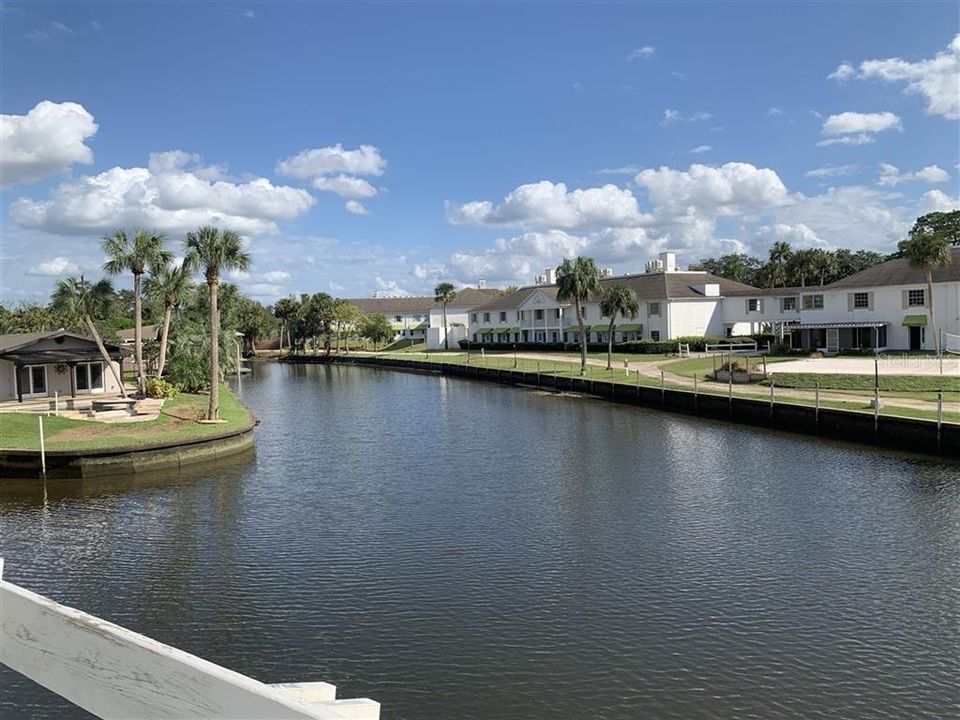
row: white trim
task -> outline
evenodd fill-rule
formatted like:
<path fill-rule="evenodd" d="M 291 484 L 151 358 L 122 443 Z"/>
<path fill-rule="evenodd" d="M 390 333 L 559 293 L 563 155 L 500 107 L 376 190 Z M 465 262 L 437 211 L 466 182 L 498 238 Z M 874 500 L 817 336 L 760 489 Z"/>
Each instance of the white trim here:
<path fill-rule="evenodd" d="M 31 392 L 22 392 L 22 398 L 32 398 L 49 397 L 49 377 L 46 364 L 35 364 L 31 365 L 24 365 L 20 367 L 27 369 L 27 372 L 30 388 L 33 389 L 33 381 L 32 368 L 42 368 L 44 373 L 44 391 L 39 393 Z M 19 377 L 16 381 L 19 382 Z"/>
<path fill-rule="evenodd" d="M 77 395 L 98 394 L 103 394 L 105 391 L 105 371 L 102 361 L 77 362 L 73 369 L 75 386 Z M 90 388 L 90 368 L 93 364 L 97 364 L 101 366 L 100 383 L 100 388 Z M 86 370 L 88 388 L 84 389 L 79 388 L 79 379 L 77 372 L 82 365 Z"/>

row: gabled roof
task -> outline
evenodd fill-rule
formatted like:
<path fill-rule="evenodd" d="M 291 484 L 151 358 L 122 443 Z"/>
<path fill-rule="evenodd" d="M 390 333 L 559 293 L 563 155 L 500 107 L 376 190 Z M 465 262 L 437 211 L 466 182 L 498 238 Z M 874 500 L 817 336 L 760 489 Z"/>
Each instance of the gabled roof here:
<path fill-rule="evenodd" d="M 389 298 L 368 298 L 346 299 L 349 303 L 353 304 L 366 314 L 382 314 L 386 315 L 409 314 L 427 314 L 430 310 L 442 308 L 442 303 L 436 302 L 433 296 L 408 296 Z M 501 291 L 494 289 L 465 288 L 458 291 L 454 300 L 448 304 L 448 312 L 452 309 L 468 309 L 497 296 Z"/>
<path fill-rule="evenodd" d="M 898 258 L 880 264 L 830 284 L 827 288 L 832 289 L 908 285 L 920 285 L 926 283 L 926 278 L 923 270 L 910 267 L 909 261 L 905 258 Z M 932 273 L 932 279 L 934 283 L 948 282 L 960 282 L 960 247 L 950 248 L 951 259 L 948 265 L 942 268 L 935 269 Z"/>
<path fill-rule="evenodd" d="M 785 297 L 796 296 L 813 292 L 823 291 L 825 286 L 813 285 L 809 286 L 798 286 L 766 288 L 751 288 L 748 290 L 738 290 L 730 292 L 728 296 L 759 297 Z"/>
<path fill-rule="evenodd" d="M 556 301 L 557 291 L 556 286 L 525 286 L 513 292 L 502 295 L 486 303 L 475 306 L 471 309 L 471 312 L 485 312 L 507 310 L 517 310 L 532 296 L 538 291 L 540 291 L 552 300 Z"/>
<path fill-rule="evenodd" d="M 86 336 L 60 329 L 52 332 L 40 333 L 23 333 L 0 335 L 0 358 L 27 363 L 68 362 L 85 360 L 100 356 L 94 340 Z M 107 342 L 103 343 L 110 357 L 120 358 L 123 352 L 119 345 Z"/>

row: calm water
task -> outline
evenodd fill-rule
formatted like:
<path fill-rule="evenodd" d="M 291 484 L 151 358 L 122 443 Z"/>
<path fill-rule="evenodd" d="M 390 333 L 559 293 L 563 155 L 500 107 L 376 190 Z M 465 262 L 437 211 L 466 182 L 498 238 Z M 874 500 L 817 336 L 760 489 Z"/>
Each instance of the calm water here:
<path fill-rule="evenodd" d="M 242 397 L 261 418 L 255 459 L 134 481 L 51 487 L 48 498 L 17 483 L 0 489 L 1 550 L 8 579 L 267 682 L 329 680 L 347 697 L 370 696 L 384 703 L 383 718 L 960 718 L 960 468 L 646 411 L 477 383 L 357 368 L 259 365 L 243 385 Z M 8 670 L 0 671 L 0 718 L 80 717 L 84 714 Z"/>

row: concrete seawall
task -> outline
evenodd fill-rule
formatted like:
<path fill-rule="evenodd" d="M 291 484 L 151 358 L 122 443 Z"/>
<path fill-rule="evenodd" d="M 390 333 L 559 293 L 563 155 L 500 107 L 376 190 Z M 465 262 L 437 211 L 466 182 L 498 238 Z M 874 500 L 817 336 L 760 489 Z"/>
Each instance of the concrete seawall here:
<path fill-rule="evenodd" d="M 960 425 L 913 419 L 870 414 L 781 403 L 772 404 L 765 400 L 695 393 L 688 391 L 622 384 L 503 369 L 368 357 L 339 358 L 335 357 L 309 356 L 283 361 L 291 362 L 344 364 L 387 368 L 541 388 L 547 390 L 582 393 L 620 403 L 715 419 L 945 458 L 960 459 Z"/>
<path fill-rule="evenodd" d="M 133 474 L 166 469 L 175 469 L 198 463 L 214 461 L 250 450 L 254 445 L 253 429 L 256 424 L 252 421 L 242 427 L 211 437 L 188 442 L 171 442 L 139 447 L 135 449 L 79 451 L 50 451 L 46 453 L 47 477 L 80 479 Z M 41 471 L 41 459 L 38 451 L 18 450 L 0 450 L 0 478 L 38 478 Z"/>

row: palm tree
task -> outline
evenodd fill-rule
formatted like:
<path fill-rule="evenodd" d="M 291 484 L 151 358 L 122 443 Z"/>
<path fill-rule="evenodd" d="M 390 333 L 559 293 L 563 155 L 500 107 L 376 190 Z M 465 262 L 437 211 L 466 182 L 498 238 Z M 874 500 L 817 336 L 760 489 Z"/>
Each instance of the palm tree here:
<path fill-rule="evenodd" d="M 70 277 L 57 282 L 51 299 L 54 311 L 66 320 L 72 323 L 78 322 L 83 324 L 95 342 L 106 367 L 110 368 L 120 390 L 121 396 L 126 397 L 123 381 L 118 369 L 113 363 L 104 345 L 101 337 L 93 321 L 93 317 L 101 317 L 108 314 L 110 305 L 114 299 L 114 290 L 109 280 L 103 279 L 91 285 L 81 274 L 80 278 Z"/>
<path fill-rule="evenodd" d="M 951 257 L 948 239 L 945 233 L 936 231 L 918 221 L 911 230 L 909 238 L 900 242 L 898 246 L 899 251 L 908 259 L 910 266 L 916 269 L 922 269 L 925 273 L 927 285 L 926 296 L 931 329 L 934 337 L 934 344 L 937 355 L 940 355 L 940 340 L 935 320 L 932 275 L 933 270 L 944 267 L 950 263 Z"/>
<path fill-rule="evenodd" d="M 218 302 L 218 293 L 222 272 L 226 270 L 246 270 L 250 264 L 250 255 L 243 250 L 243 244 L 239 234 L 230 230 L 224 230 L 211 226 L 202 226 L 195 231 L 187 233 L 184 245 L 187 252 L 183 263 L 189 273 L 202 269 L 209 289 L 210 301 L 210 386 L 208 415 L 207 419 L 213 421 L 219 420 L 219 395 L 220 383 L 219 338 L 220 321 Z"/>
<path fill-rule="evenodd" d="M 783 241 L 776 241 L 771 247 L 769 253 L 769 260 L 770 264 L 769 277 L 772 286 L 785 286 L 787 278 L 786 267 L 793 253 L 789 244 Z"/>
<path fill-rule="evenodd" d="M 288 353 L 290 350 L 291 343 L 290 332 L 290 326 L 292 322 L 296 317 L 299 311 L 299 304 L 291 297 L 279 299 L 274 306 L 274 315 L 280 322 L 280 352 L 282 355 L 284 329 L 286 329 L 288 345 Z"/>
<path fill-rule="evenodd" d="M 640 311 L 638 299 L 634 291 L 622 285 L 614 285 L 606 289 L 600 305 L 602 314 L 610 318 L 608 337 L 607 371 L 612 370 L 612 351 L 614 327 L 618 314 L 630 319 L 635 319 Z"/>
<path fill-rule="evenodd" d="M 816 251 L 809 249 L 802 249 L 793 254 L 790 262 L 793 278 L 792 282 L 805 288 L 807 279 L 813 275 L 819 268 L 817 264 Z"/>
<path fill-rule="evenodd" d="M 124 230 L 117 230 L 112 234 L 103 238 L 102 248 L 108 257 L 102 268 L 111 275 L 116 275 L 129 270 L 133 275 L 134 313 L 134 352 L 138 381 L 138 393 L 143 394 L 146 388 L 146 373 L 143 361 L 142 332 L 142 303 L 141 280 L 148 267 L 155 265 L 162 265 L 172 261 L 173 255 L 164 248 L 164 236 L 155 232 L 151 232 L 138 228 L 131 239 Z"/>
<path fill-rule="evenodd" d="M 593 258 L 578 257 L 573 260 L 566 257 L 557 269 L 557 299 L 562 302 L 573 300 L 579 329 L 579 337 L 581 348 L 581 375 L 586 374 L 586 365 L 587 345 L 585 328 L 583 320 L 582 303 L 588 299 L 590 295 L 599 291 L 600 287 L 600 275 Z"/>
<path fill-rule="evenodd" d="M 819 273 L 820 277 L 820 285 L 823 286 L 827 277 L 832 275 L 836 272 L 837 266 L 836 256 L 834 252 L 818 248 L 811 251 L 812 253 L 812 264 L 814 271 Z"/>
<path fill-rule="evenodd" d="M 158 377 L 162 376 L 165 367 L 170 325 L 173 312 L 182 302 L 191 288 L 190 271 L 182 265 L 176 266 L 168 262 L 151 266 L 150 274 L 145 283 L 145 289 L 148 296 L 154 297 L 163 308 L 163 321 L 160 340 L 159 356 L 156 373 Z"/>
<path fill-rule="evenodd" d="M 443 306 L 443 321 L 445 350 L 449 350 L 449 345 L 447 321 L 447 306 L 449 302 L 453 301 L 456 296 L 456 292 L 454 286 L 448 282 L 443 282 L 435 287 L 435 302 L 440 302 Z"/>

